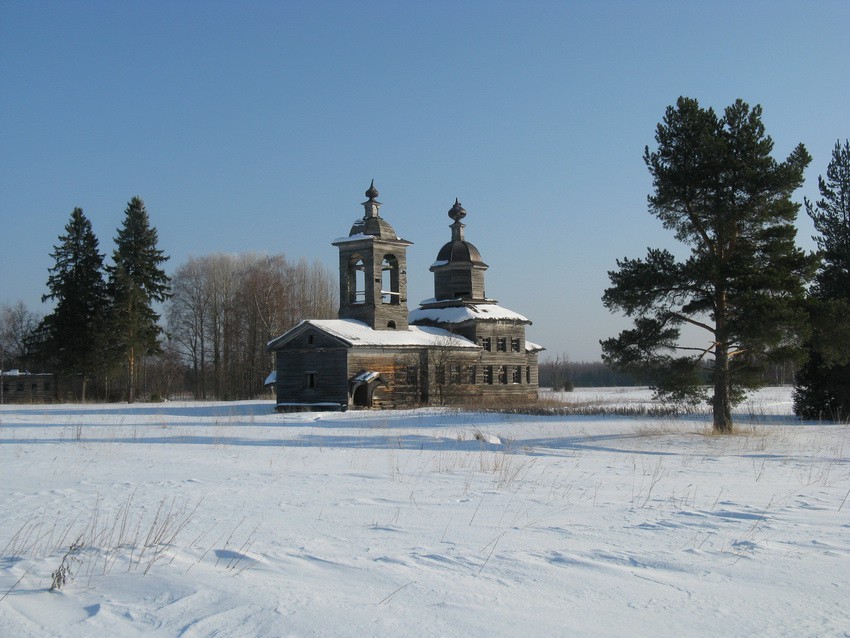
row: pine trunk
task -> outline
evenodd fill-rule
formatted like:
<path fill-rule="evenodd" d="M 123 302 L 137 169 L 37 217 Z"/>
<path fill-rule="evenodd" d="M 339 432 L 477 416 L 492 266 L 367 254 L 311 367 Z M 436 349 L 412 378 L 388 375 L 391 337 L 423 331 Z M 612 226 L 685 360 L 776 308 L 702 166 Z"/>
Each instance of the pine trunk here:
<path fill-rule="evenodd" d="M 715 350 L 715 368 L 713 410 L 713 427 L 716 432 L 726 433 L 731 431 L 733 427 L 731 409 L 731 390 L 728 353 L 725 343 L 719 342 Z"/>
<path fill-rule="evenodd" d="M 731 432 L 733 426 L 731 410 L 731 386 L 730 365 L 728 343 L 728 334 L 726 326 L 727 298 L 725 289 L 721 288 L 716 294 L 715 321 L 715 360 L 713 410 L 713 427 L 715 432 L 724 433 Z"/>
<path fill-rule="evenodd" d="M 128 403 L 135 403 L 135 348 L 131 345 L 129 349 L 128 358 Z"/>

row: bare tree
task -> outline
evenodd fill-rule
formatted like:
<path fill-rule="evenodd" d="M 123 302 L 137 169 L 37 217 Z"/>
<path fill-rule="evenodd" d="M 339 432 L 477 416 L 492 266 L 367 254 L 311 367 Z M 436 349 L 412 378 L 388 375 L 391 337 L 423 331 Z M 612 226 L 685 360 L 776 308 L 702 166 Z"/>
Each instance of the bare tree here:
<path fill-rule="evenodd" d="M 186 364 L 192 367 L 195 396 L 205 396 L 210 393 L 218 398 L 254 397 L 263 391 L 263 380 L 273 365 L 272 356 L 264 350 L 268 341 L 289 329 L 305 318 L 328 318 L 336 315 L 336 291 L 328 271 L 319 265 L 301 261 L 293 265 L 282 255 L 264 255 L 248 253 L 239 255 L 217 254 L 192 259 L 177 270 L 173 279 L 173 295 L 167 311 L 169 333 Z"/>
<path fill-rule="evenodd" d="M 464 352 L 453 345 L 452 339 L 448 336 L 440 336 L 429 350 L 429 357 L 430 361 L 429 372 L 433 373 L 430 384 L 439 405 L 444 405 L 455 399 L 462 393 L 459 386 L 469 383 L 470 366 L 475 362 Z"/>
<path fill-rule="evenodd" d="M 4 367 L 13 367 L 28 368 L 28 355 L 27 340 L 33 335 L 39 324 L 41 318 L 36 314 L 28 310 L 21 300 L 12 305 L 3 305 L 0 309 L 0 357 L 2 357 L 2 365 L 0 369 Z"/>
<path fill-rule="evenodd" d="M 206 378 L 207 356 L 205 324 L 211 301 L 203 259 L 192 259 L 178 268 L 172 279 L 173 298 L 166 310 L 168 333 L 171 346 L 191 365 L 193 386 L 192 391 L 195 398 L 207 398 Z"/>

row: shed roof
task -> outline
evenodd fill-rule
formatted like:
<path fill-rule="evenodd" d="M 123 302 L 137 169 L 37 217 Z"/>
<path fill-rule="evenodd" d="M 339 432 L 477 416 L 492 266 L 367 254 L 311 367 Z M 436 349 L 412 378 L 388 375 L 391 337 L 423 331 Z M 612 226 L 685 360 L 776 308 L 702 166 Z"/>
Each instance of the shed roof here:
<path fill-rule="evenodd" d="M 527 340 L 525 342 L 526 349 L 527 352 L 539 352 L 547 349 L 543 346 Z"/>

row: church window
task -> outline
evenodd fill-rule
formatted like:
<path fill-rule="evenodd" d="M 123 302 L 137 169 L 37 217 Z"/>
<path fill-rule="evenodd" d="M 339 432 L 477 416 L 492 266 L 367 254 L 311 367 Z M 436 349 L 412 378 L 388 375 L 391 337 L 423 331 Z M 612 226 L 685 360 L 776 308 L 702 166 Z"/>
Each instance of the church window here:
<path fill-rule="evenodd" d="M 491 351 L 491 338 L 489 337 L 482 337 L 481 339 L 481 343 L 483 350 L 487 351 Z"/>
<path fill-rule="evenodd" d="M 317 372 L 313 371 L 305 372 L 304 381 L 304 389 L 313 389 L 317 387 Z"/>
<path fill-rule="evenodd" d="M 499 382 L 502 384 L 508 384 L 508 375 L 507 366 L 499 366 L 498 374 L 499 376 Z"/>
<path fill-rule="evenodd" d="M 522 366 L 514 366 L 512 378 L 512 383 L 517 384 L 521 384 L 522 380 Z"/>
<path fill-rule="evenodd" d="M 499 337 L 497 340 L 497 352 L 506 352 L 507 348 L 507 341 L 505 337 Z"/>
<path fill-rule="evenodd" d="M 511 348 L 512 352 L 520 352 L 520 339 L 518 338 L 512 338 L 511 341 Z"/>
<path fill-rule="evenodd" d="M 493 365 L 489 365 L 484 368 L 484 384 L 493 384 Z"/>
<path fill-rule="evenodd" d="M 450 367 L 450 382 L 454 384 L 460 384 L 462 381 L 462 377 L 461 366 L 452 364 Z"/>
<path fill-rule="evenodd" d="M 531 370 L 530 366 L 526 366 L 526 383 L 531 383 Z"/>
<path fill-rule="evenodd" d="M 476 384 L 477 380 L 476 375 L 476 366 L 472 365 L 467 367 L 468 377 L 468 384 Z"/>
<path fill-rule="evenodd" d="M 440 385 L 444 385 L 446 382 L 446 372 L 444 364 L 437 364 L 435 367 L 436 384 Z"/>
<path fill-rule="evenodd" d="M 413 386 L 417 385 L 418 375 L 418 366 L 414 365 L 407 365 L 406 368 L 406 381 L 407 385 Z"/>

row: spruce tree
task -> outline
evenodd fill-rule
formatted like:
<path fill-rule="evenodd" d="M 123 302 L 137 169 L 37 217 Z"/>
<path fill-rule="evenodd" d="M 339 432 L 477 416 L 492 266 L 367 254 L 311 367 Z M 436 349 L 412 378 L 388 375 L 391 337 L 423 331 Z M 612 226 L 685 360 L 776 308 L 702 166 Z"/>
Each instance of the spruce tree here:
<path fill-rule="evenodd" d="M 103 255 L 98 251 L 99 244 L 89 220 L 80 208 L 75 208 L 67 225 L 51 255 L 56 263 L 49 270 L 47 285 L 49 292 L 43 296 L 42 301 L 52 300 L 56 302 L 53 312 L 44 318 L 39 331 L 40 358 L 51 363 L 61 375 L 80 375 L 82 379 L 82 397 L 85 401 L 86 382 L 103 367 L 104 310 L 107 300 L 103 268 Z"/>
<path fill-rule="evenodd" d="M 159 337 L 162 331 L 159 322 L 160 315 L 153 309 L 153 304 L 165 301 L 169 295 L 170 280 L 161 266 L 169 258 L 157 247 L 158 235 L 156 228 L 151 226 L 144 202 L 138 197 L 133 197 L 126 208 L 124 220 L 115 240 L 116 247 L 113 254 L 113 264 L 109 269 L 109 279 L 108 286 L 111 304 L 110 339 L 112 356 L 126 364 L 127 380 L 127 398 L 129 402 L 135 402 L 136 382 L 136 372 L 143 357 L 161 352 Z"/>
<path fill-rule="evenodd" d="M 822 176 L 817 180 L 821 197 L 816 203 L 805 199 L 805 207 L 819 234 L 813 237 L 817 244 L 822 261 L 811 290 L 810 307 L 814 332 L 809 343 L 809 358 L 795 378 L 795 412 L 804 418 L 819 419 L 850 420 L 850 141 L 846 140 L 842 146 L 839 139 L 834 147 L 825 180 Z"/>
<path fill-rule="evenodd" d="M 602 342 L 604 362 L 619 368 L 651 377 L 658 396 L 694 400 L 705 395 L 706 374 L 712 386 L 713 425 L 717 432 L 732 430 L 732 405 L 761 380 L 761 369 L 769 360 L 787 357 L 800 350 L 807 323 L 803 308 L 804 288 L 815 262 L 795 246 L 797 205 L 790 196 L 803 183 L 803 172 L 811 159 L 802 144 L 781 164 L 772 158 L 773 143 L 761 122 L 762 108 L 737 100 L 719 116 L 711 109 L 702 109 L 695 99 L 681 98 L 668 109 L 656 132 L 657 149 L 645 149 L 644 160 L 652 176 L 654 191 L 648 198 L 649 209 L 691 252 L 682 262 L 666 249 L 649 249 L 646 258 L 617 260 L 618 270 L 608 273 L 612 286 L 603 293 L 604 306 L 635 318 L 634 328 Z M 680 331 L 686 324 L 707 333 L 705 342 L 683 342 Z"/>

